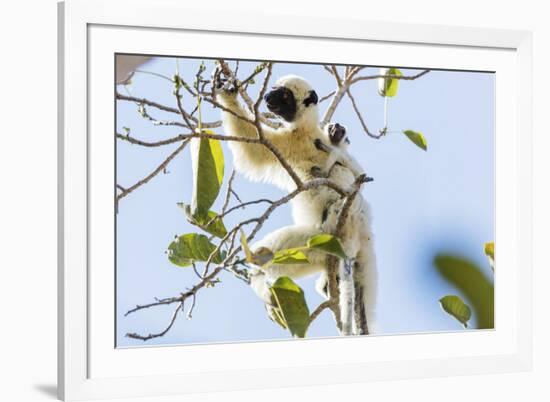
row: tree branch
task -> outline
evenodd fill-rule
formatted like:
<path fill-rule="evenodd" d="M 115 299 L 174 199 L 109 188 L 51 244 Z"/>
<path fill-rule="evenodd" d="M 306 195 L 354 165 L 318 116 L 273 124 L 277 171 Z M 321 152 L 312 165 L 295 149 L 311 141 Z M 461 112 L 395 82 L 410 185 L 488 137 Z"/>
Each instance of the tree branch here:
<path fill-rule="evenodd" d="M 117 195 L 116 200 L 117 205 L 120 200 L 129 194 L 136 189 L 145 184 L 165 169 L 170 162 L 185 148 L 189 141 L 190 140 L 186 140 L 161 163 L 155 170 L 148 175 Z"/>
<path fill-rule="evenodd" d="M 389 78 L 401 80 L 415 80 L 425 75 L 431 71 L 432 70 L 425 70 L 413 76 L 404 76 L 388 74 L 384 75 L 377 74 L 379 75 L 362 76 L 354 78 L 350 81 L 350 85 L 352 85 L 360 81 L 367 80 L 369 80 L 381 78 Z"/>
<path fill-rule="evenodd" d="M 145 336 L 135 333 L 126 333 L 126 337 L 139 340 L 146 341 L 155 338 L 164 336 L 173 326 L 175 322 L 179 312 L 183 310 L 184 305 L 183 300 L 175 310 L 169 323 L 167 327 L 163 331 Z"/>
<path fill-rule="evenodd" d="M 331 301 L 327 300 L 322 303 L 314 310 L 310 316 L 309 321 L 309 325 L 326 309 L 331 307 Z"/>
<path fill-rule="evenodd" d="M 145 98 L 140 98 L 132 96 L 124 95 L 117 92 L 116 97 L 117 100 L 129 101 L 157 108 L 157 109 L 168 112 L 180 115 L 180 111 L 179 109 L 160 104 L 156 102 L 151 101 Z M 222 121 L 216 121 L 214 122 L 203 122 L 202 125 L 203 128 L 216 128 L 222 125 Z M 198 124 L 198 119 L 184 112 L 189 120 L 191 120 L 194 124 Z"/>
<path fill-rule="evenodd" d="M 372 138 L 379 139 L 383 136 L 386 132 L 382 130 L 379 134 L 374 134 L 370 132 L 363 118 L 362 114 L 361 114 L 357 105 L 355 99 L 351 93 L 349 86 L 346 92 L 352 104 L 352 106 L 359 120 L 362 127 L 366 134 Z"/>

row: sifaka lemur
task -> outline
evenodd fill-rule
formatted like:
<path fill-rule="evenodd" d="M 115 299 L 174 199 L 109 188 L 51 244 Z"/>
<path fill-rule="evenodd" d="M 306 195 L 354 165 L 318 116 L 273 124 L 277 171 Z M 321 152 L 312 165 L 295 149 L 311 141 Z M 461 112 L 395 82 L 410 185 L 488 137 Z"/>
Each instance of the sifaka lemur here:
<path fill-rule="evenodd" d="M 328 125 L 323 129 L 319 127 L 318 106 L 318 96 L 306 80 L 290 74 L 278 80 L 273 89 L 266 94 L 264 99 L 268 109 L 283 120 L 283 125 L 276 129 L 263 125 L 262 130 L 264 137 L 271 142 L 304 183 L 319 177 L 328 177 L 344 189 L 350 189 L 361 170 L 360 166 L 347 152 L 347 140 L 345 128 L 339 124 Z M 376 268 L 369 206 L 359 194 L 352 205 L 342 238 L 343 247 L 349 259 L 345 264 L 340 264 L 340 278 L 353 278 L 361 285 L 354 290 L 350 280 L 340 280 L 343 329 L 342 334 L 360 334 L 360 329 L 352 327 L 353 303 L 362 303 L 362 310 L 371 328 L 373 319 L 376 288 Z M 294 225 L 278 229 L 251 246 L 254 251 L 264 246 L 273 251 L 305 245 L 308 238 L 318 233 L 334 231 L 343 200 L 337 192 L 326 186 L 320 186 L 300 193 L 291 202 Z M 232 152 L 235 169 L 250 180 L 267 182 L 287 191 L 295 191 L 295 183 L 272 152 L 261 144 L 233 141 L 228 144 Z M 281 276 L 296 278 L 321 272 L 316 288 L 326 296 L 326 254 L 312 251 L 307 254 L 310 264 L 272 265 L 265 272 L 259 267 L 252 279 L 252 286 L 256 292 L 266 303 L 270 304 L 269 284 Z M 215 83 L 216 98 L 222 106 L 232 112 L 222 111 L 223 126 L 226 135 L 253 138 L 258 138 L 258 133 L 254 125 L 235 115 L 254 120 L 253 115 L 238 100 L 236 90 L 228 83 Z"/>

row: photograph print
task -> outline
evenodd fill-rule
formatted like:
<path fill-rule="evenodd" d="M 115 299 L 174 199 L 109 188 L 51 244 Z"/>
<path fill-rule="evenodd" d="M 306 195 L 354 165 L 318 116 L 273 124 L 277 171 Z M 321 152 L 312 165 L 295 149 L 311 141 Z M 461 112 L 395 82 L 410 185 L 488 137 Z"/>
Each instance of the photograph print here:
<path fill-rule="evenodd" d="M 114 193 L 116 268 L 116 348 L 128 347 L 266 341 L 348 336 L 373 336 L 452 331 L 494 329 L 495 75 L 489 71 L 442 70 L 415 66 L 378 66 L 207 58 L 190 55 L 148 55 L 116 53 L 114 86 L 116 186 Z"/>

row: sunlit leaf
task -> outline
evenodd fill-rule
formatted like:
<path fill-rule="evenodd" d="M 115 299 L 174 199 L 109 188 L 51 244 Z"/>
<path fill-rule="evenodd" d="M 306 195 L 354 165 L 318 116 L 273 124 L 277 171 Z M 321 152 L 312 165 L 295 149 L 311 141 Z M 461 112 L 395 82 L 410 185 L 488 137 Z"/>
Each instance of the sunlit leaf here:
<path fill-rule="evenodd" d="M 193 173 L 193 191 L 191 207 L 192 216 L 206 218 L 211 207 L 215 201 L 219 193 L 222 184 L 224 172 L 224 158 L 221 143 L 217 140 L 206 138 L 193 138 L 191 141 L 191 150 Z"/>
<path fill-rule="evenodd" d="M 295 248 L 291 249 L 278 250 L 274 254 L 272 262 L 274 264 L 305 264 L 309 263 L 307 256 L 303 253 L 303 248 Z"/>
<path fill-rule="evenodd" d="M 419 132 L 411 130 L 404 130 L 403 132 L 408 138 L 411 141 L 420 148 L 424 150 L 425 151 L 427 151 L 427 142 L 425 138 L 421 132 Z"/>
<path fill-rule="evenodd" d="M 447 295 L 439 300 L 440 303 L 445 312 L 457 319 L 460 323 L 467 327 L 467 323 L 471 316 L 471 310 L 458 296 L 454 295 Z"/>
<path fill-rule="evenodd" d="M 189 222 L 194 225 L 199 227 L 209 233 L 217 237 L 222 238 L 227 234 L 227 230 L 221 218 L 215 218 L 219 215 L 213 211 L 209 211 L 205 217 L 197 216 L 193 216 L 191 212 L 191 207 L 189 204 L 179 203 L 178 202 L 178 206 L 183 209 L 186 215 Z"/>
<path fill-rule="evenodd" d="M 207 261 L 209 257 L 215 250 L 216 246 L 210 242 L 207 236 L 200 234 L 190 233 L 178 237 L 168 246 L 168 256 L 170 261 L 174 264 L 181 267 L 186 267 L 191 265 L 195 262 Z M 213 257 L 212 262 L 218 264 L 222 262 L 222 255 L 218 252 Z"/>
<path fill-rule="evenodd" d="M 386 97 L 393 97 L 397 95 L 398 88 L 399 84 L 399 79 L 388 77 L 383 78 L 378 78 L 378 91 L 381 96 Z M 401 71 L 395 68 L 381 68 L 379 74 L 386 76 L 402 76 Z"/>
<path fill-rule="evenodd" d="M 307 247 L 311 249 L 317 249 L 327 253 L 338 257 L 342 259 L 346 259 L 347 258 L 339 239 L 332 235 L 326 233 L 322 233 L 312 237 L 308 240 Z"/>
<path fill-rule="evenodd" d="M 248 244 L 248 242 L 245 234 L 243 230 L 241 230 L 240 233 L 240 238 L 241 246 L 245 254 L 245 258 L 247 262 L 252 263 L 253 259 L 253 255 Z"/>
<path fill-rule="evenodd" d="M 291 279 L 287 277 L 280 277 L 275 282 L 270 289 L 273 297 L 274 303 L 280 314 L 279 317 L 284 325 L 288 328 L 290 332 L 293 336 L 301 338 L 305 337 L 309 323 L 309 310 L 305 298 L 303 290 Z"/>
<path fill-rule="evenodd" d="M 439 255 L 435 257 L 434 263 L 439 273 L 448 281 L 454 285 L 460 290 L 475 313 L 476 321 L 476 327 L 480 329 L 490 329 L 494 328 L 494 286 L 483 273 L 480 267 L 472 262 L 460 257 L 448 255 Z"/>

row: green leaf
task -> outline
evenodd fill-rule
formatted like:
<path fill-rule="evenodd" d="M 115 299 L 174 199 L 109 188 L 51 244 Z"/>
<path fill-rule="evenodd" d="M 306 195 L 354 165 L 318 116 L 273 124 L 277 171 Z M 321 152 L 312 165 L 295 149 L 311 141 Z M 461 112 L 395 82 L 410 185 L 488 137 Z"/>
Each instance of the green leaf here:
<path fill-rule="evenodd" d="M 272 261 L 273 264 L 306 264 L 310 262 L 307 257 L 302 250 L 305 248 L 293 248 L 289 249 L 278 250 L 274 255 Z"/>
<path fill-rule="evenodd" d="M 189 222 L 194 225 L 199 227 L 209 233 L 219 238 L 223 238 L 227 234 L 227 230 L 224 224 L 222 219 L 214 219 L 219 215 L 215 212 L 209 210 L 206 217 L 197 216 L 193 216 L 191 212 L 191 207 L 189 204 L 179 203 L 178 202 L 178 206 L 183 209 L 186 215 Z"/>
<path fill-rule="evenodd" d="M 427 151 L 427 142 L 425 138 L 421 132 L 419 132 L 411 130 L 404 130 L 403 132 L 409 139 L 411 141 L 420 148 L 424 150 L 425 151 Z"/>
<path fill-rule="evenodd" d="M 253 255 L 248 244 L 248 242 L 245 234 L 243 230 L 241 228 L 240 233 L 241 233 L 240 238 L 241 246 L 245 254 L 245 258 L 247 262 L 252 263 L 253 261 Z"/>
<path fill-rule="evenodd" d="M 195 138 L 191 140 L 191 153 L 194 178 L 193 187 L 193 193 L 191 207 L 192 216 L 202 218 L 206 218 L 211 207 L 215 201 L 219 193 L 222 184 L 224 172 L 224 158 L 221 143 L 217 140 L 206 138 Z"/>
<path fill-rule="evenodd" d="M 187 267 L 198 261 L 207 261 L 209 257 L 217 247 L 209 241 L 207 236 L 201 234 L 191 233 L 177 237 L 169 246 L 168 249 L 169 260 L 174 264 L 181 267 Z M 212 261 L 217 264 L 222 263 L 222 257 L 219 252 L 214 255 Z"/>
<path fill-rule="evenodd" d="M 399 84 L 399 79 L 386 77 L 387 78 L 379 78 L 378 81 L 379 87 L 378 91 L 381 96 L 386 97 L 393 97 L 397 95 L 398 88 Z M 401 71 L 395 68 L 380 68 L 380 75 L 402 76 Z"/>
<path fill-rule="evenodd" d="M 434 261 L 435 266 L 444 279 L 453 284 L 456 288 L 460 290 L 474 311 L 476 318 L 476 327 L 480 329 L 490 329 L 494 328 L 494 285 L 483 273 L 480 267 L 472 262 L 460 257 L 449 255 L 437 255 Z"/>
<path fill-rule="evenodd" d="M 495 259 L 494 254 L 494 242 L 487 242 L 486 244 L 485 242 L 484 249 L 485 253 L 489 259 L 490 264 L 492 269 L 494 270 L 494 263 Z"/>
<path fill-rule="evenodd" d="M 278 317 L 289 330 L 293 336 L 301 338 L 305 337 L 309 324 L 309 310 L 305 298 L 303 290 L 294 282 L 288 277 L 280 277 L 275 282 L 270 289 L 278 313 Z"/>
<path fill-rule="evenodd" d="M 318 249 L 327 253 L 338 257 L 342 259 L 346 259 L 347 257 L 339 240 L 339 239 L 332 235 L 325 233 L 321 233 L 310 238 L 307 243 L 307 247 L 311 249 Z"/>
<path fill-rule="evenodd" d="M 471 311 L 469 307 L 462 301 L 460 297 L 453 295 L 447 295 L 439 300 L 440 303 L 445 312 L 457 319 L 459 322 L 463 324 L 466 329 L 467 323 L 471 316 Z"/>

